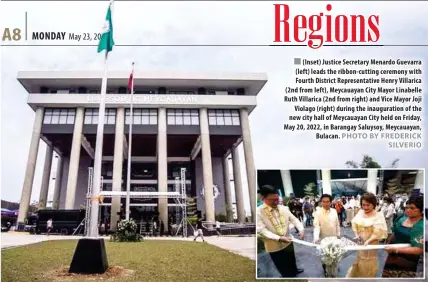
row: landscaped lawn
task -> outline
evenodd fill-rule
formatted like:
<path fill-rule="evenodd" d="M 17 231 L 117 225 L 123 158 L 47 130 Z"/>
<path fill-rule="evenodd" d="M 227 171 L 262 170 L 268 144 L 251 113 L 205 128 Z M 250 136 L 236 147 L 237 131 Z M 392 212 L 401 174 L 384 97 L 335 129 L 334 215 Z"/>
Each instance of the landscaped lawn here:
<path fill-rule="evenodd" d="M 255 261 L 229 252 L 206 243 L 198 243 L 178 241 L 146 241 L 138 243 L 115 243 L 106 241 L 106 246 L 109 264 L 111 266 L 118 266 L 135 271 L 131 275 L 112 279 L 107 281 L 177 281 L 181 282 L 196 281 L 255 281 Z M 59 241 L 50 241 L 2 251 L 2 266 L 1 281 L 6 282 L 53 281 L 51 273 L 56 270 L 64 269 L 69 267 L 78 240 Z"/>

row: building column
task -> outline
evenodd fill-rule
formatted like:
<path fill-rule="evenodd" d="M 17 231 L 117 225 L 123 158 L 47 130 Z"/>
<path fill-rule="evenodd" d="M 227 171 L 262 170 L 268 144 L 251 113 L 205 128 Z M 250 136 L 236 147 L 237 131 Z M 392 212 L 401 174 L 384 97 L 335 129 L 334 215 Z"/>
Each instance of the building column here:
<path fill-rule="evenodd" d="M 157 150 L 158 164 L 158 192 L 168 192 L 168 185 L 167 152 L 167 127 L 166 108 L 159 108 L 158 113 L 158 146 Z M 164 224 L 164 229 L 166 233 L 169 227 L 168 222 L 168 198 L 163 197 L 158 199 L 158 208 L 160 219 Z"/>
<path fill-rule="evenodd" d="M 240 166 L 238 147 L 234 147 L 233 149 L 232 147 L 232 160 L 233 168 L 234 182 L 235 192 L 236 206 L 238 222 L 241 223 L 245 223 L 246 219 L 246 217 L 244 201 L 242 185 Z"/>
<path fill-rule="evenodd" d="M 53 147 L 47 144 L 46 145 L 46 150 L 44 168 L 42 178 L 40 193 L 38 207 L 38 209 L 45 209 L 46 207 L 49 189 L 50 179 L 52 161 L 53 151 Z"/>
<path fill-rule="evenodd" d="M 242 135 L 244 148 L 244 152 L 246 165 L 247 177 L 249 193 L 252 221 L 255 222 L 256 209 L 257 205 L 256 200 L 257 195 L 256 186 L 256 173 L 255 164 L 252 145 L 250 130 L 248 114 L 248 109 L 242 108 L 240 111 L 240 119 L 242 131 Z"/>
<path fill-rule="evenodd" d="M 226 214 L 227 222 L 233 222 L 233 216 L 232 203 L 230 179 L 229 167 L 229 163 L 228 156 L 227 156 L 223 158 L 223 168 L 224 188 L 225 197 L 226 209 Z"/>
<path fill-rule="evenodd" d="M 414 187 L 414 189 L 420 189 L 421 192 L 424 193 L 424 170 L 418 170 L 415 180 Z M 428 204 L 427 202 L 426 205 Z"/>
<path fill-rule="evenodd" d="M 78 177 L 78 173 L 80 160 L 80 154 L 82 142 L 82 138 L 84 115 L 84 108 L 79 106 L 76 110 L 73 138 L 72 142 L 72 146 L 70 155 L 69 170 L 67 184 L 66 196 L 65 209 L 74 209 L 75 205 L 75 197 Z"/>
<path fill-rule="evenodd" d="M 112 191 L 122 191 L 122 182 L 123 160 L 123 150 L 125 118 L 125 110 L 122 106 L 117 109 L 116 121 L 115 136 L 114 158 L 113 165 L 113 182 Z M 110 219 L 110 230 L 116 230 L 117 226 L 117 223 L 121 217 L 117 214 L 120 212 L 121 202 L 121 197 L 113 197 L 111 201 L 112 201 Z"/>
<path fill-rule="evenodd" d="M 331 174 L 330 170 L 322 170 L 321 174 L 322 180 L 322 192 L 323 194 L 327 194 L 332 195 L 331 180 Z"/>
<path fill-rule="evenodd" d="M 378 170 L 376 169 L 368 169 L 367 174 L 367 192 L 371 193 L 375 195 L 377 194 L 377 188 Z"/>
<path fill-rule="evenodd" d="M 31 198 L 32 189 L 36 165 L 39 146 L 44 109 L 41 107 L 36 109 L 31 140 L 30 147 L 24 179 L 19 208 L 18 219 L 17 218 L 18 226 L 24 224 L 27 214 Z"/>
<path fill-rule="evenodd" d="M 55 179 L 54 193 L 53 196 L 53 204 L 52 208 L 55 209 L 59 209 L 60 203 L 60 199 L 62 182 L 63 164 L 63 158 L 60 156 L 58 156 L 57 161 L 57 167 Z"/>
<path fill-rule="evenodd" d="M 280 172 L 282 180 L 284 191 L 285 197 L 289 197 L 292 192 L 294 195 L 294 191 L 292 183 L 291 175 L 290 170 L 281 170 Z"/>
<path fill-rule="evenodd" d="M 213 222 L 215 221 L 215 210 L 213 190 L 212 160 L 211 159 L 210 136 L 209 131 L 208 112 L 206 108 L 200 108 L 200 124 L 202 152 L 202 159 L 203 179 L 204 191 L 205 209 L 205 213 L 206 221 Z"/>

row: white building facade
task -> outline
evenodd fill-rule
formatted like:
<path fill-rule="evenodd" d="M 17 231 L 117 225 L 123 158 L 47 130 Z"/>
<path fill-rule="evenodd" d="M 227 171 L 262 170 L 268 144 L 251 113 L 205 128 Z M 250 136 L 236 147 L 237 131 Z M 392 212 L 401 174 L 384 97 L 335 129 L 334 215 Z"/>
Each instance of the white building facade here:
<path fill-rule="evenodd" d="M 234 178 L 238 221 L 245 222 L 242 181 L 247 181 L 248 185 L 252 216 L 256 212 L 256 176 L 249 121 L 249 115 L 257 104 L 256 97 L 267 81 L 266 74 L 249 73 L 223 74 L 148 73 L 134 72 L 133 116 L 131 120 L 130 110 L 131 97 L 127 88 L 129 72 L 109 72 L 108 79 L 103 147 L 102 189 L 108 191 L 126 191 L 129 125 L 132 121 L 131 191 L 148 191 L 167 192 L 175 189 L 177 176 L 181 168 L 186 168 L 186 189 L 188 196 L 197 198 L 198 208 L 206 221 L 214 221 L 217 214 L 227 214 L 227 219 L 232 220 L 230 212 L 232 204 L 230 178 Z M 18 73 L 18 80 L 28 92 L 28 104 L 35 112 L 35 116 L 19 211 L 18 222 L 23 223 L 27 215 L 31 194 L 39 145 L 41 140 L 47 144 L 39 203 L 40 208 L 46 208 L 50 178 L 55 177 L 53 209 L 79 209 L 85 206 L 88 183 L 88 168 L 93 166 L 102 72 L 37 72 L 25 71 Z M 160 220 L 167 223 L 175 205 L 167 199 L 132 199 L 131 204 L 134 214 L 151 208 L 157 211 Z M 109 221 L 113 230 L 124 213 L 125 199 L 113 198 L 104 203 L 103 213 Z M 247 179 L 241 179 L 237 146 L 243 143 Z M 59 155 L 55 175 L 50 175 L 53 155 Z M 232 154 L 233 172 L 229 172 L 227 157 Z"/>

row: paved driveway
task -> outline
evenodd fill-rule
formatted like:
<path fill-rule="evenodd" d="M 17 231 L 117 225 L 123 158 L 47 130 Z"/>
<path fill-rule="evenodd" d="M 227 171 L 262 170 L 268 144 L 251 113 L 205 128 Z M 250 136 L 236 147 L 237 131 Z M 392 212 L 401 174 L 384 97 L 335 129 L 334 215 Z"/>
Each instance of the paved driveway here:
<path fill-rule="evenodd" d="M 5 233 L 1 233 L 1 249 L 14 247 L 27 245 L 52 240 L 76 240 L 82 238 L 82 236 L 71 236 L 49 235 L 51 236 L 43 235 L 31 235 L 27 233 L 15 232 L 9 232 Z"/>
<path fill-rule="evenodd" d="M 252 260 L 256 260 L 256 237 L 254 236 L 243 237 L 233 236 L 224 236 L 218 237 L 213 236 L 205 238 L 207 242 L 218 247 L 228 250 L 234 253 L 251 259 Z"/>

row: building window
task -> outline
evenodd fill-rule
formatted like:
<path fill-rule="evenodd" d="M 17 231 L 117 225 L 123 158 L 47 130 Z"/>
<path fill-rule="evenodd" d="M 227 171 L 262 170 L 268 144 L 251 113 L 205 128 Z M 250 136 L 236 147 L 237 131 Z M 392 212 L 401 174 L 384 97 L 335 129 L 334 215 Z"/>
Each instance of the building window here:
<path fill-rule="evenodd" d="M 239 111 L 237 110 L 209 110 L 208 114 L 209 122 L 210 125 L 219 125 L 236 126 L 240 125 Z"/>
<path fill-rule="evenodd" d="M 112 179 L 113 175 L 113 162 L 109 161 L 110 162 L 102 162 L 101 173 L 102 177 L 108 179 Z"/>
<path fill-rule="evenodd" d="M 169 94 L 174 94 L 178 95 L 185 94 L 195 94 L 195 91 L 180 91 L 172 90 L 174 91 L 169 91 Z"/>
<path fill-rule="evenodd" d="M 156 91 L 154 90 L 149 90 L 139 89 L 135 90 L 134 88 L 134 94 L 156 94 Z"/>
<path fill-rule="evenodd" d="M 103 183 L 103 187 L 102 191 L 112 191 L 112 184 L 110 183 Z"/>
<path fill-rule="evenodd" d="M 43 124 L 74 124 L 75 116 L 75 109 L 45 109 L 44 118 Z"/>
<path fill-rule="evenodd" d="M 133 109 L 133 123 L 131 124 L 144 125 L 156 125 L 157 123 L 158 116 L 157 111 L 156 109 L 144 109 L 136 108 L 138 109 Z M 126 109 L 126 119 L 125 123 L 130 125 L 130 109 Z"/>
<path fill-rule="evenodd" d="M 178 185 L 178 188 L 176 184 L 169 184 L 167 185 L 168 189 L 168 192 L 181 192 L 181 185 Z M 187 183 L 186 184 L 186 195 L 188 196 L 192 195 L 192 188 L 191 184 Z"/>
<path fill-rule="evenodd" d="M 105 114 L 105 124 L 115 124 L 116 116 L 116 109 L 106 109 Z"/>
<path fill-rule="evenodd" d="M 194 109 L 168 109 L 167 118 L 167 124 L 170 125 L 199 125 L 199 114 L 198 110 Z"/>
<path fill-rule="evenodd" d="M 84 120 L 84 124 L 98 124 L 99 120 L 99 109 L 86 109 L 85 114 Z M 104 124 L 115 124 L 116 116 L 116 109 L 106 109 L 105 112 Z"/>

